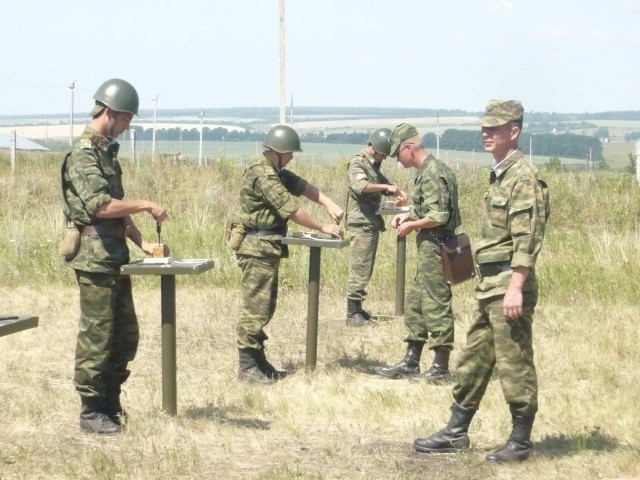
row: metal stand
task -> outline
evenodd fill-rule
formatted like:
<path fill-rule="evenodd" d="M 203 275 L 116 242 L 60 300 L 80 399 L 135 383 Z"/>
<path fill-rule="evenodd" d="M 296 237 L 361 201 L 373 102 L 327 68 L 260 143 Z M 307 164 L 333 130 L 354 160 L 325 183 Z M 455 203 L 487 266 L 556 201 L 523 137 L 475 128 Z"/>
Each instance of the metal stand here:
<path fill-rule="evenodd" d="M 349 240 L 338 239 L 321 236 L 317 234 L 301 233 L 295 233 L 290 236 L 282 238 L 282 243 L 293 245 L 302 245 L 310 247 L 309 277 L 307 319 L 307 326 L 305 366 L 309 372 L 315 369 L 317 358 L 317 347 L 318 325 L 320 275 L 321 265 L 321 248 L 342 248 L 349 245 Z"/>
<path fill-rule="evenodd" d="M 203 259 L 191 259 L 187 260 L 175 260 L 171 263 L 165 264 L 146 264 L 142 261 L 134 262 L 121 267 L 120 272 L 124 275 L 161 275 L 161 332 L 162 366 L 162 410 L 169 415 L 177 415 L 177 367 L 176 344 L 176 299 L 175 278 L 176 274 L 197 274 L 212 269 L 214 265 L 213 260 Z"/>
<path fill-rule="evenodd" d="M 28 329 L 37 327 L 39 318 L 35 316 L 1 315 L 0 316 L 0 337 L 16 333 Z"/>
<path fill-rule="evenodd" d="M 396 288 L 395 311 L 395 316 L 400 316 L 404 315 L 405 289 L 406 267 L 406 237 L 397 236 L 396 268 Z M 394 216 L 401 213 L 405 213 L 410 211 L 410 206 L 383 206 L 375 213 L 384 216 L 390 215 Z"/>

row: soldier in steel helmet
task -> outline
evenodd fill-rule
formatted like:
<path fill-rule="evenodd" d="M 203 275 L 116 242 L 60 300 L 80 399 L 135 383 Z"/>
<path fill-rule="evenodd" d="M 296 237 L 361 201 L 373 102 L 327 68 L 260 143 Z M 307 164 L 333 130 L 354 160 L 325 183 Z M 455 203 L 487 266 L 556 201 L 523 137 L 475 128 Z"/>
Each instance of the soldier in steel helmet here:
<path fill-rule="evenodd" d="M 392 223 L 398 236 L 405 236 L 416 230 L 418 261 L 415 278 L 407 294 L 404 320 L 408 331 L 405 357 L 396 364 L 378 368 L 377 373 L 388 378 L 415 378 L 433 383 L 449 381 L 452 377 L 449 367 L 449 359 L 454 340 L 454 325 L 451 287 L 446 281 L 438 244 L 456 234 L 454 230 L 462 224 L 458 202 L 458 188 L 456 176 L 448 166 L 427 152 L 416 128 L 409 124 L 403 123 L 395 127 L 390 136 L 391 154 L 403 167 L 417 170 L 410 196 L 412 211 L 394 216 Z M 434 352 L 433 365 L 421 375 L 420 362 L 424 345 Z"/>
<path fill-rule="evenodd" d="M 343 215 L 342 209 L 316 187 L 285 168 L 293 158 L 293 152 L 301 152 L 300 139 L 295 129 L 285 125 L 278 125 L 269 130 L 264 141 L 264 158 L 245 171 L 239 196 L 239 208 L 238 219 L 244 225 L 245 236 L 236 252 L 237 260 L 242 272 L 241 281 L 242 303 L 237 324 L 237 344 L 239 352 L 239 363 L 238 378 L 243 381 L 266 385 L 273 383 L 287 373 L 276 369 L 266 358 L 264 344 L 268 337 L 264 329 L 274 315 L 277 301 L 280 258 L 288 257 L 287 245 L 281 242 L 282 236 L 286 235 L 288 221 L 340 238 L 343 232 L 338 224 Z M 308 213 L 300 204 L 300 195 L 324 207 L 334 223 L 323 223 Z"/>
<path fill-rule="evenodd" d="M 489 100 L 481 121 L 482 140 L 486 151 L 493 155 L 488 189 L 484 197 L 487 216 L 482 229 L 482 237 L 475 250 L 478 275 L 475 291 L 476 305 L 466 344 L 458 364 L 450 419 L 446 427 L 429 437 L 415 439 L 414 447 L 418 452 L 431 453 L 454 452 L 469 448 L 468 429 L 496 369 L 505 400 L 511 413 L 512 431 L 505 445 L 485 457 L 488 462 L 512 462 L 526 460 L 532 453 L 531 430 L 538 407 L 538 388 L 532 343 L 532 322 L 538 295 L 535 265 L 542 246 L 549 209 L 548 187 L 540 178 L 537 169 L 523 154 L 517 145 L 523 124 L 523 107 L 519 101 Z"/>
<path fill-rule="evenodd" d="M 91 112 L 91 119 L 84 131 L 74 142 L 72 151 L 66 156 L 62 166 L 63 211 L 67 221 L 79 230 L 79 243 L 76 250 L 65 258 L 65 264 L 74 269 L 80 293 L 80 318 L 75 357 L 75 387 L 81 398 L 80 427 L 86 431 L 107 435 L 120 433 L 124 416 L 120 400 L 121 386 L 129 376 L 128 363 L 135 358 L 139 337 L 138 324 L 133 302 L 130 277 L 119 275 L 120 266 L 129 262 L 127 238 L 151 256 L 154 244 L 146 242 L 132 220 L 131 214 L 148 212 L 157 223 L 167 219 L 167 213 L 162 206 L 147 200 L 125 200 L 122 179 L 122 170 L 117 158 L 118 148 L 115 138 L 128 128 L 133 117 L 138 114 L 139 98 L 136 89 L 127 81 L 115 78 L 103 82 L 94 95 L 95 104 Z"/>
<path fill-rule="evenodd" d="M 383 218 L 375 213 L 380 207 L 382 196 L 392 196 L 406 201 L 406 193 L 390 182 L 381 171 L 381 164 L 390 152 L 389 136 L 392 130 L 385 128 L 381 128 L 374 131 L 369 138 L 368 144 L 354 157 L 350 160 L 348 168 L 349 195 L 348 202 L 352 207 L 348 213 L 347 227 L 350 241 L 350 262 L 347 289 L 347 308 L 346 325 L 351 326 L 366 326 L 372 324 L 371 315 L 361 306 L 367 295 L 366 288 L 371 278 L 375 262 L 380 232 L 385 230 Z"/>

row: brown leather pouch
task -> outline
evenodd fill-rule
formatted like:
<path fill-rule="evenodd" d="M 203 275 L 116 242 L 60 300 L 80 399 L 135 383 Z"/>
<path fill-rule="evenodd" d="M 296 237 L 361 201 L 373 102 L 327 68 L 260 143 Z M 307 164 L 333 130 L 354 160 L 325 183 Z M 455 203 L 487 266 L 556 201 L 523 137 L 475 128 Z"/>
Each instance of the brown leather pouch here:
<path fill-rule="evenodd" d="M 467 234 L 463 233 L 452 236 L 444 242 L 439 242 L 440 253 L 443 265 L 445 277 L 448 284 L 453 285 L 469 280 L 475 276 L 475 271 L 472 254 L 470 240 Z"/>

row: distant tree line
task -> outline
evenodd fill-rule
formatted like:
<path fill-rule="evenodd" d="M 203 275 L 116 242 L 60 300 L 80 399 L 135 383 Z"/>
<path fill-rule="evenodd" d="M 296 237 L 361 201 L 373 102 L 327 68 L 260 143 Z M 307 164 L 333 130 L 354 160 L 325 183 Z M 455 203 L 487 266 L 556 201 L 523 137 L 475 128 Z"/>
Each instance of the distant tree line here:
<path fill-rule="evenodd" d="M 520 139 L 520 146 L 524 153 L 529 153 L 529 145 L 531 136 L 534 155 L 554 156 L 581 159 L 588 158 L 591 153 L 592 160 L 597 161 L 604 160 L 600 138 L 565 133 L 561 134 L 542 134 L 532 135 L 527 132 L 522 132 Z M 440 149 L 459 151 L 484 151 L 480 133 L 475 130 L 446 129 L 440 137 Z M 203 127 L 202 132 L 203 141 L 212 141 L 263 142 L 266 132 L 246 130 L 241 131 L 231 130 L 221 127 L 213 128 Z M 302 142 L 317 143 L 365 145 L 368 139 L 369 132 L 353 132 L 337 133 L 305 133 L 301 135 Z M 156 141 L 197 141 L 201 138 L 199 129 L 194 127 L 190 129 L 171 128 L 167 129 L 156 129 Z M 153 136 L 153 130 L 135 126 L 137 140 L 151 140 Z M 423 144 L 433 151 L 436 147 L 436 135 L 428 132 L 423 138 Z"/>
<path fill-rule="evenodd" d="M 519 138 L 519 146 L 525 154 L 529 153 L 530 138 L 534 155 L 553 156 L 582 159 L 590 158 L 594 161 L 604 161 L 601 139 L 596 137 L 571 134 L 540 134 L 534 135 L 524 131 Z M 484 149 L 479 131 L 468 130 L 447 129 L 440 137 L 440 149 L 459 151 L 484 151 Z M 432 150 L 437 147 L 437 139 L 435 133 L 427 133 L 423 138 L 423 143 L 427 148 Z"/>

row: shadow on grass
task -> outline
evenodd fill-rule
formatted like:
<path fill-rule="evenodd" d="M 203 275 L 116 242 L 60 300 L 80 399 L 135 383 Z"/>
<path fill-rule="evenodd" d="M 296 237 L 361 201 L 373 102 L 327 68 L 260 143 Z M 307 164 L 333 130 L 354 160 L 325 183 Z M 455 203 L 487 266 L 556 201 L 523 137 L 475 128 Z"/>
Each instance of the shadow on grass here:
<path fill-rule="evenodd" d="M 605 452 L 615 450 L 620 448 L 620 444 L 618 440 L 612 436 L 602 433 L 599 427 L 595 427 L 591 430 L 584 429 L 586 433 L 570 435 L 558 434 L 551 436 L 545 436 L 541 440 L 534 443 L 535 451 L 538 457 L 556 458 L 568 456 L 587 451 Z"/>
<path fill-rule="evenodd" d="M 243 428 L 247 428 L 259 430 L 269 430 L 271 422 L 267 421 L 249 418 L 236 418 L 230 417 L 226 411 L 211 404 L 209 404 L 204 407 L 192 407 L 187 410 L 186 417 L 192 420 L 205 419 L 214 420 L 222 424 L 227 424 Z"/>
<path fill-rule="evenodd" d="M 385 363 L 360 355 L 353 357 L 344 354 L 332 363 L 342 368 L 346 368 L 355 370 L 361 373 L 376 375 L 376 368 L 382 366 L 386 365 Z"/>

